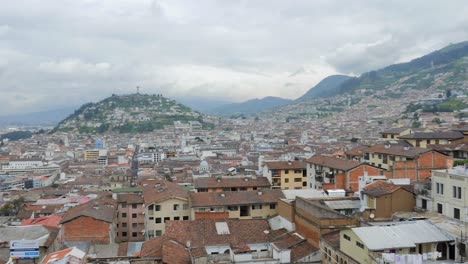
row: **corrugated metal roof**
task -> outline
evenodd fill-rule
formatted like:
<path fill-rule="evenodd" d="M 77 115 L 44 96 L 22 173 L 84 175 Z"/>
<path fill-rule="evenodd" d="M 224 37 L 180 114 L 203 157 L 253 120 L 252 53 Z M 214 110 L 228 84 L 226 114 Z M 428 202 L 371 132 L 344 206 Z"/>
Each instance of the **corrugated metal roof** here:
<path fill-rule="evenodd" d="M 324 201 L 326 205 L 332 209 L 336 210 L 343 209 L 351 209 L 360 208 L 361 204 L 360 200 L 335 200 L 331 201 Z"/>
<path fill-rule="evenodd" d="M 376 226 L 352 228 L 353 231 L 371 251 L 396 248 L 405 248 L 414 247 L 418 244 L 453 240 L 453 237 L 444 233 L 435 226 L 423 220 L 418 221 L 408 221 L 407 223 L 390 226 Z"/>

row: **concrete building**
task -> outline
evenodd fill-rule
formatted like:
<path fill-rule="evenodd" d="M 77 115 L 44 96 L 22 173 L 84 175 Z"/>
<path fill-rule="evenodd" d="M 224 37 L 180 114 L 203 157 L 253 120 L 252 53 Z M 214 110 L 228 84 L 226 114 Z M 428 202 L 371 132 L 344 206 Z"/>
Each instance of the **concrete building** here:
<path fill-rule="evenodd" d="M 188 195 L 178 184 L 162 180 L 154 180 L 150 179 L 143 182 L 142 185 L 145 208 L 145 214 L 144 218 L 145 228 L 145 238 L 149 239 L 163 235 L 165 231 L 165 223 L 170 220 L 190 220 L 190 211 Z"/>
<path fill-rule="evenodd" d="M 243 191 L 250 191 L 257 190 L 270 189 L 271 184 L 266 177 L 261 177 L 241 175 L 235 175 L 237 176 L 218 177 L 214 177 L 198 178 L 194 179 L 194 187 L 197 192 L 208 192 Z"/>
<path fill-rule="evenodd" d="M 366 173 L 369 175 L 382 175 L 382 170 L 373 166 L 361 163 L 357 161 L 349 160 L 345 160 L 333 157 L 323 156 L 315 156 L 306 160 L 307 166 L 307 172 L 310 188 L 327 190 L 332 189 L 341 189 L 350 190 L 355 192 L 358 191 L 359 183 L 359 177 Z"/>
<path fill-rule="evenodd" d="M 144 240 L 145 222 L 144 212 L 145 210 L 143 206 L 144 202 L 141 192 L 139 193 L 120 193 L 116 194 L 117 208 L 117 215 L 116 232 L 117 241 L 122 242 L 135 242 Z"/>
<path fill-rule="evenodd" d="M 342 254 L 333 251 L 332 255 L 338 255 L 338 259 L 343 254 L 350 257 L 355 261 L 359 263 L 386 263 L 421 263 L 428 260 L 441 260 L 454 259 L 455 254 L 453 242 L 454 238 L 443 232 L 435 226 L 430 223 L 423 220 L 412 221 L 392 223 L 385 226 L 381 225 L 377 226 L 359 227 L 342 230 L 340 233 L 340 250 Z"/>
<path fill-rule="evenodd" d="M 274 162 L 265 162 L 263 169 L 263 176 L 267 177 L 271 184 L 273 189 L 282 189 L 286 190 L 293 189 L 307 189 L 307 174 L 306 165 L 304 162 L 296 161 L 276 161 Z"/>
<path fill-rule="evenodd" d="M 432 210 L 444 215 L 461 221 L 467 223 L 468 219 L 468 170 L 462 166 L 447 170 L 441 170 L 433 171 L 431 180 L 432 186 L 432 195 L 433 199 L 432 204 Z"/>
<path fill-rule="evenodd" d="M 399 186 L 389 182 L 381 180 L 378 180 L 364 187 L 361 193 L 361 198 L 366 212 L 365 216 L 371 216 L 372 220 L 390 220 L 394 212 L 410 212 L 414 210 L 415 204 L 415 195 L 411 190 L 409 186 Z"/>
<path fill-rule="evenodd" d="M 198 219 L 213 218 L 224 219 L 228 218 L 233 219 L 244 219 L 267 218 L 277 214 L 277 204 L 279 199 L 284 197 L 283 193 L 279 190 L 256 190 L 258 191 L 224 192 L 214 192 L 192 193 L 191 192 L 190 197 L 192 212 L 192 219 Z"/>

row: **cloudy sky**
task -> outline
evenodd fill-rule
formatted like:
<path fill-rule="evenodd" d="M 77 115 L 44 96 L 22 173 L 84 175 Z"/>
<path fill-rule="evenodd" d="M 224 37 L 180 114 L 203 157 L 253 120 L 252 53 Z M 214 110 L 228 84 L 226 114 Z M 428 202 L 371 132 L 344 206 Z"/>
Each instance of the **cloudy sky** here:
<path fill-rule="evenodd" d="M 280 96 L 286 98 L 297 98 L 326 76 L 337 73 L 355 75 L 394 63 L 406 61 L 453 43 L 468 40 L 468 6 L 465 1 L 384 1 L 282 0 L 209 1 L 145 0 L 2 0 L 0 4 L 0 115 L 48 110 L 102 99 L 110 95 L 133 92 L 138 84 L 144 93 L 159 93 L 172 97 L 199 96 L 234 101 L 238 101 L 267 96 Z"/>

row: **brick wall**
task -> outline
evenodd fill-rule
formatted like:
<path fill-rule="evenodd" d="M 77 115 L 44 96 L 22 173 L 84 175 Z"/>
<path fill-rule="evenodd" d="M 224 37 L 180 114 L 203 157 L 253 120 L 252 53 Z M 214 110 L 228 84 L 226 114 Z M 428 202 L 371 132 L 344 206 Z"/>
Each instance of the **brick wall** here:
<path fill-rule="evenodd" d="M 99 220 L 89 217 L 81 216 L 63 224 L 63 240 L 67 242 L 72 242 L 89 241 L 93 244 L 110 244 L 110 223 Z"/>

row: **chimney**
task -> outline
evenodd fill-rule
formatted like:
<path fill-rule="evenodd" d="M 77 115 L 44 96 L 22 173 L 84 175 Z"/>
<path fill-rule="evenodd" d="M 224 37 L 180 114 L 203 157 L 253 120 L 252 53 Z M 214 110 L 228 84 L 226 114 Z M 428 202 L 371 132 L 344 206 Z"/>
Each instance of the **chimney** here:
<path fill-rule="evenodd" d="M 262 191 L 258 191 L 258 195 L 262 195 L 263 194 Z"/>
<path fill-rule="evenodd" d="M 221 197 L 225 197 L 225 194 L 223 193 L 220 194 Z"/>

